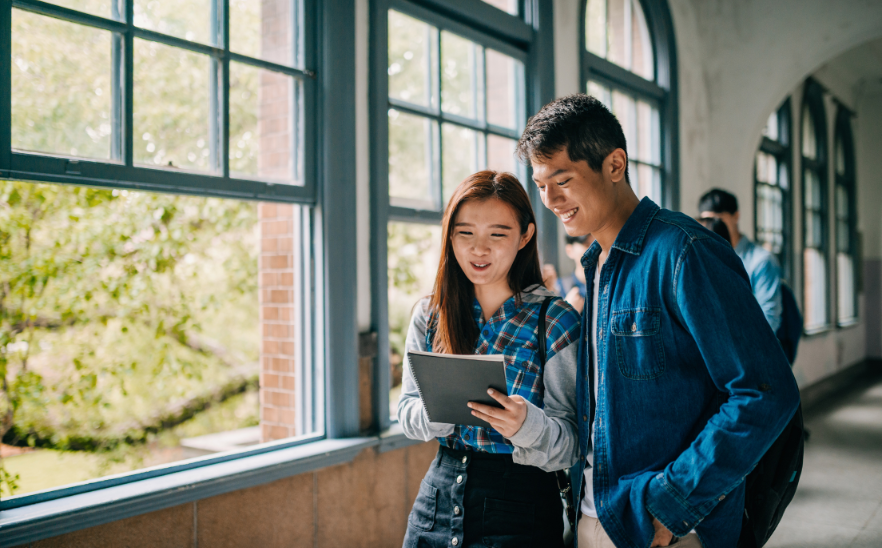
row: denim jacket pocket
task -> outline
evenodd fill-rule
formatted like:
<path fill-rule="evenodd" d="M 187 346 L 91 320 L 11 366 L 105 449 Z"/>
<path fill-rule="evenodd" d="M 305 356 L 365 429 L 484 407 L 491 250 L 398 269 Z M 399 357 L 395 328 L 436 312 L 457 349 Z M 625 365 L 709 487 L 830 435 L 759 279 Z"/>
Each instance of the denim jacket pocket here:
<path fill-rule="evenodd" d="M 425 531 L 431 531 L 434 526 L 436 507 L 437 489 L 424 480 L 420 484 L 419 491 L 409 518 L 410 524 L 415 528 Z"/>
<path fill-rule="evenodd" d="M 612 312 L 610 322 L 611 333 L 614 337 L 617 364 L 622 376 L 635 380 L 647 380 L 661 376 L 665 370 L 665 359 L 663 343 L 660 332 L 661 312 L 660 308 L 631 308 Z"/>

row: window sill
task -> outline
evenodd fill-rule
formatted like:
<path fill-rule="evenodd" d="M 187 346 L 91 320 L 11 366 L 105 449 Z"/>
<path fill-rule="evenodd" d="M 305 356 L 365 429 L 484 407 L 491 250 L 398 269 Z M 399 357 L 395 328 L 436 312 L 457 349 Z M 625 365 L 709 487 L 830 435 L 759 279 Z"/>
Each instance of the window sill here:
<path fill-rule="evenodd" d="M 825 325 L 825 326 L 809 329 L 804 330 L 803 336 L 808 338 L 817 336 L 822 335 L 831 331 L 835 329 L 833 325 Z"/>
<path fill-rule="evenodd" d="M 843 329 L 852 327 L 856 326 L 860 324 L 860 318 L 854 318 L 849 320 L 843 321 L 837 323 L 837 328 Z"/>
<path fill-rule="evenodd" d="M 376 447 L 383 452 L 420 442 L 406 439 L 400 429 L 393 428 L 379 436 L 324 440 L 202 467 L 21 507 L 0 511 L 0 548 L 17 546 L 130 517 L 270 482 L 287 477 L 350 461 L 365 448 Z"/>

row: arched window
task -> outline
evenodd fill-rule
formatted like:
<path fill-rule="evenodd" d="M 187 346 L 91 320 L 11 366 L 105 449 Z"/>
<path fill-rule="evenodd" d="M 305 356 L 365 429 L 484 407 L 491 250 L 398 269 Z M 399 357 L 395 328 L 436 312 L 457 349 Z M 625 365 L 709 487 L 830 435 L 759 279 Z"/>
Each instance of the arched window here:
<path fill-rule="evenodd" d="M 671 22 L 666 3 L 662 0 L 588 0 L 584 5 L 582 57 L 582 77 L 587 93 L 600 99 L 612 110 L 622 125 L 628 144 L 630 183 L 639 197 L 648 196 L 656 202 L 669 207 L 677 207 L 677 195 L 674 180 L 676 156 L 673 152 L 676 121 L 673 79 L 675 64 Z"/>
<path fill-rule="evenodd" d="M 856 241 L 855 165 L 853 137 L 850 122 L 850 114 L 845 108 L 840 106 L 836 117 L 835 150 L 835 211 L 837 290 L 837 325 L 849 325 L 857 319 L 856 264 Z"/>
<path fill-rule="evenodd" d="M 803 187 L 803 259 L 804 307 L 805 331 L 810 332 L 821 330 L 829 325 L 827 285 L 828 275 L 827 261 L 828 251 L 827 224 L 828 198 L 826 168 L 826 126 L 822 90 L 815 81 L 807 81 L 801 119 L 801 140 Z"/>
<path fill-rule="evenodd" d="M 791 238 L 790 229 L 790 154 L 790 102 L 788 98 L 781 106 L 770 115 L 764 128 L 762 138 L 755 162 L 755 241 L 776 256 L 782 269 L 782 274 L 785 279 L 790 279 L 791 266 L 790 261 Z"/>

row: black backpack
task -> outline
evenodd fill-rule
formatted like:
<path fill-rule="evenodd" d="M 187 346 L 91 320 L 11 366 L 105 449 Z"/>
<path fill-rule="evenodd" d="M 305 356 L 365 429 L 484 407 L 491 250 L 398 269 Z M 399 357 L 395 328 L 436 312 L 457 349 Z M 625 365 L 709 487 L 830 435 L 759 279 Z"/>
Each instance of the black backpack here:
<path fill-rule="evenodd" d="M 786 508 L 794 496 L 802 472 L 804 452 L 804 430 L 802 410 L 800 405 L 787 425 L 777 439 L 746 478 L 745 505 L 738 548 L 761 548 L 769 540 L 779 523 Z"/>
<path fill-rule="evenodd" d="M 780 284 L 781 289 L 782 305 L 781 324 L 777 330 L 776 335 L 788 360 L 791 365 L 794 363 L 798 346 L 803 330 L 803 319 L 794 295 L 791 289 L 783 279 Z"/>

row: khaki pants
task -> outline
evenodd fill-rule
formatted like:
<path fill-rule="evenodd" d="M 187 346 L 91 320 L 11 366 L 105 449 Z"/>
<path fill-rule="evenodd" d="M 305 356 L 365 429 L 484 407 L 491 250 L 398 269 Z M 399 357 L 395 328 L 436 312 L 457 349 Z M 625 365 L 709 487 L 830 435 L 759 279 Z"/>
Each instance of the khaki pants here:
<path fill-rule="evenodd" d="M 600 522 L 597 518 L 581 515 L 578 525 L 578 548 L 616 548 L 611 540 L 602 527 Z M 680 548 L 702 548 L 701 543 L 696 533 L 693 532 L 685 537 L 680 538 L 674 543 L 669 546 Z"/>

